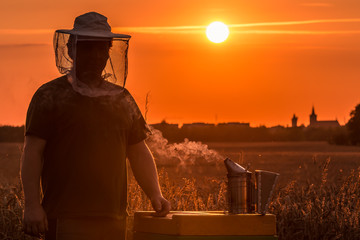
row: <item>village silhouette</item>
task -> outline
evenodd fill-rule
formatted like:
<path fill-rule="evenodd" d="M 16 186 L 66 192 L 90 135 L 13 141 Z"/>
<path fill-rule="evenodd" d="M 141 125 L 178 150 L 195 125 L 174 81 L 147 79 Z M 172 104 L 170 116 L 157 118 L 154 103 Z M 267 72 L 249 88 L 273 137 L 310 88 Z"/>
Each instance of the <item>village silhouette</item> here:
<path fill-rule="evenodd" d="M 298 126 L 298 117 L 294 114 L 291 120 L 291 127 L 287 127 L 279 125 L 272 127 L 259 126 L 257 127 L 251 127 L 250 123 L 238 122 L 229 122 L 216 124 L 212 123 L 197 122 L 193 123 L 186 123 L 181 126 L 178 124 L 167 123 L 165 120 L 160 123 L 150 125 L 154 128 L 160 130 L 165 138 L 172 142 L 178 142 L 184 140 L 185 138 L 196 141 L 213 142 L 254 141 L 327 141 L 331 143 L 342 144 L 347 141 L 345 126 L 341 126 L 337 120 L 318 120 L 315 112 L 315 108 L 313 106 L 309 119 L 310 124 L 308 126 L 302 125 Z"/>
<path fill-rule="evenodd" d="M 181 142 L 185 139 L 194 141 L 211 142 L 234 142 L 239 141 L 243 142 L 248 141 L 252 142 L 269 141 L 326 141 L 337 144 L 348 144 L 346 126 L 341 126 L 337 120 L 318 120 L 313 106 L 309 119 L 309 126 L 302 125 L 298 126 L 298 117 L 294 114 L 291 120 L 291 126 L 283 126 L 279 125 L 271 127 L 259 126 L 251 128 L 250 123 L 238 122 L 228 122 L 215 124 L 202 122 L 186 123 L 181 126 L 179 124 L 169 123 L 164 120 L 161 123 L 151 124 L 153 128 L 161 131 L 164 137 L 170 142 Z M 23 142 L 24 126 L 0 126 L 0 142 Z"/>

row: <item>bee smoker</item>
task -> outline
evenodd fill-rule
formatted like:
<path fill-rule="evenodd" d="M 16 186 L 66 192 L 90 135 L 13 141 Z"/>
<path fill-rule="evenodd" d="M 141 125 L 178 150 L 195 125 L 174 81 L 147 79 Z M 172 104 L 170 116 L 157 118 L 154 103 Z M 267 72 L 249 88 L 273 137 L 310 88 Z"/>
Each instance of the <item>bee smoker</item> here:
<path fill-rule="evenodd" d="M 227 157 L 224 162 L 228 172 L 227 176 L 228 178 L 228 191 L 227 195 L 228 199 L 228 210 L 230 214 L 246 214 L 255 213 L 264 214 L 267 212 L 271 198 L 273 190 L 276 184 L 279 174 L 277 173 L 261 170 L 255 170 L 255 180 L 252 180 L 252 173 L 240 165 L 234 162 Z"/>

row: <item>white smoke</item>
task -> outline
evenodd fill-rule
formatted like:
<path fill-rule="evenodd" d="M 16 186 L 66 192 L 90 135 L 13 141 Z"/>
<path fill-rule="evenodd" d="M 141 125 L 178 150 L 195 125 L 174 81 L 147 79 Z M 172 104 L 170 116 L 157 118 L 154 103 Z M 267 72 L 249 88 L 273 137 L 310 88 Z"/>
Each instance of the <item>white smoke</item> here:
<path fill-rule="evenodd" d="M 180 143 L 169 143 L 167 139 L 165 139 L 160 131 L 151 127 L 152 133 L 147 140 L 147 143 L 154 156 L 157 165 L 162 166 L 170 166 L 177 167 L 178 170 L 182 170 L 187 169 L 191 166 L 205 167 L 205 166 L 222 164 L 224 159 L 219 153 L 214 150 L 209 149 L 207 145 L 200 142 L 190 141 L 187 139 Z"/>

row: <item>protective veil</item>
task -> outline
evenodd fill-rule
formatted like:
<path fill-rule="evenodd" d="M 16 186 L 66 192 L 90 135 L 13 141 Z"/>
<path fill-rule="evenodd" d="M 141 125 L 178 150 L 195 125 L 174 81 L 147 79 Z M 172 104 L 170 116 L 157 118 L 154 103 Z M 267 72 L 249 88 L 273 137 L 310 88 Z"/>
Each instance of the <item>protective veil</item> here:
<path fill-rule="evenodd" d="M 54 35 L 54 45 L 56 65 L 61 74 L 66 74 L 75 91 L 83 95 L 94 97 L 119 94 L 125 85 L 128 68 L 128 51 L 129 41 L 131 36 L 122 34 L 116 34 L 111 32 L 111 28 L 105 16 L 92 12 L 80 16 L 75 20 L 73 29 L 69 30 L 57 30 Z"/>

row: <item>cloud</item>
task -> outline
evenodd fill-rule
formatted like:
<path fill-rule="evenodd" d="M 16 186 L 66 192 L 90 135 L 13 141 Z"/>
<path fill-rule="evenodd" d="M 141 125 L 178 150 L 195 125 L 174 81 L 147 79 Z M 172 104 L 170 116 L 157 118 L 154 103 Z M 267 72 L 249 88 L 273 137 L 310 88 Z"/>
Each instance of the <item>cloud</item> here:
<path fill-rule="evenodd" d="M 25 44 L 0 44 L 0 48 L 13 48 L 30 47 L 39 47 L 48 46 L 51 44 L 41 43 L 27 43 Z"/>
<path fill-rule="evenodd" d="M 270 22 L 250 23 L 232 24 L 228 24 L 228 26 L 232 32 L 247 34 L 358 34 L 360 30 L 328 31 L 312 31 L 270 30 L 240 30 L 246 28 L 250 28 L 272 26 L 277 27 L 284 26 L 307 25 L 314 24 L 337 23 L 360 23 L 360 18 L 350 18 L 348 19 L 320 19 L 308 20 L 292 21 Z M 113 27 L 114 32 L 138 33 L 149 34 L 203 34 L 207 26 L 205 25 L 199 25 L 197 26 L 166 26 L 144 27 Z M 0 35 L 18 35 L 47 34 L 52 33 L 55 31 L 52 29 L 0 29 Z"/>
<path fill-rule="evenodd" d="M 270 34 L 289 35 L 339 35 L 356 34 L 360 34 L 360 30 L 350 31 L 313 31 L 293 30 L 295 31 L 287 30 L 234 30 L 233 33 L 246 34 Z"/>
<path fill-rule="evenodd" d="M 328 19 L 308 20 L 294 21 L 274 22 L 252 23 L 246 24 L 232 24 L 228 25 L 229 27 L 240 28 L 247 27 L 266 26 L 279 26 L 298 25 L 318 24 L 325 23 L 354 23 L 359 22 L 360 24 L 360 18 L 352 18 L 350 19 Z"/>
<path fill-rule="evenodd" d="M 300 6 L 311 7 L 333 7 L 334 5 L 335 4 L 327 3 L 323 3 L 316 2 L 312 3 L 304 3 L 300 4 Z"/>
<path fill-rule="evenodd" d="M 321 19 L 309 20 L 293 21 L 271 22 L 252 23 L 232 24 L 227 25 L 231 30 L 232 33 L 249 34 L 359 34 L 360 30 L 346 30 L 342 31 L 338 30 L 330 31 L 316 31 L 278 30 L 241 30 L 245 28 L 250 28 L 272 26 L 277 27 L 284 26 L 307 25 L 313 24 L 336 23 L 360 23 L 360 18 L 352 18 L 350 19 Z M 184 26 L 152 27 L 122 27 L 114 28 L 115 31 L 122 32 L 136 33 L 155 34 L 194 34 L 203 33 L 207 26 Z"/>
<path fill-rule="evenodd" d="M 31 34 L 29 35 L 39 34 L 43 34 L 54 33 L 54 30 L 52 29 L 0 29 L 0 35 L 26 35 Z"/>
<path fill-rule="evenodd" d="M 125 32 L 138 33 L 159 34 L 178 34 L 178 33 L 182 34 L 199 33 L 199 32 L 203 33 L 207 26 L 170 26 L 168 27 L 162 26 L 158 27 L 115 27 L 111 29 L 116 32 Z"/>

